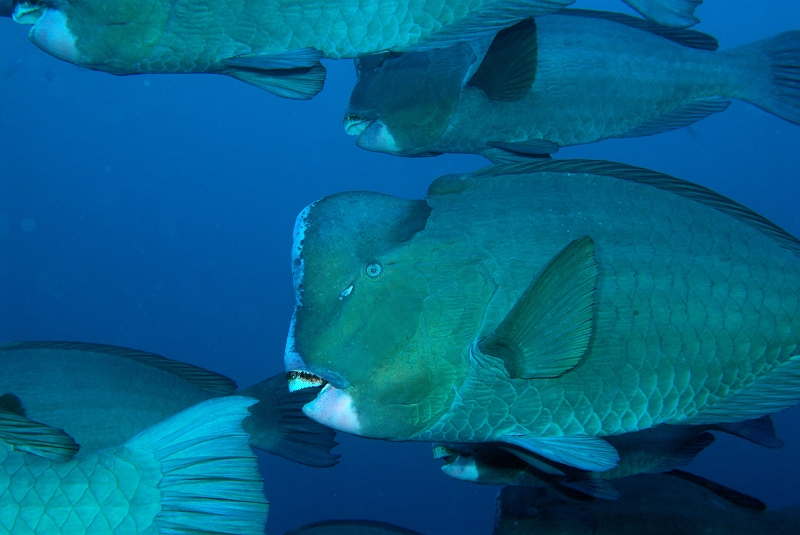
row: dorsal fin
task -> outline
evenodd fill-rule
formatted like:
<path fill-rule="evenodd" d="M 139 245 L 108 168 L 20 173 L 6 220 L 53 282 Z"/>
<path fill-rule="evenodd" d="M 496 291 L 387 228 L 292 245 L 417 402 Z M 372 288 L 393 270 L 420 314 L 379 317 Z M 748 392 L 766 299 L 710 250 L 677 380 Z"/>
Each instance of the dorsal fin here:
<path fill-rule="evenodd" d="M 655 171 L 619 163 L 600 160 L 576 160 L 532 160 L 513 164 L 489 167 L 479 170 L 471 175 L 476 178 L 490 176 L 521 174 L 544 172 L 571 173 L 582 173 L 613 177 L 658 188 L 706 205 L 734 218 L 761 232 L 800 258 L 800 240 L 760 215 L 728 198 L 702 186 Z"/>
<path fill-rule="evenodd" d="M 198 388 L 207 392 L 219 395 L 229 395 L 236 391 L 236 383 L 226 376 L 186 363 L 172 360 L 156 354 L 118 346 L 91 343 L 62 341 L 35 341 L 31 342 L 14 342 L 6 344 L 0 346 L 0 359 L 3 351 L 36 350 L 68 350 L 98 353 L 125 358 L 165 371 L 193 384 Z"/>
<path fill-rule="evenodd" d="M 718 49 L 719 45 L 715 37 L 697 31 L 668 27 L 640 18 L 620 13 L 577 9 L 563 9 L 559 14 L 607 20 L 651 33 L 663 37 L 676 43 L 691 48 L 714 51 Z"/>
<path fill-rule="evenodd" d="M 667 474 L 696 484 L 703 487 L 733 504 L 744 508 L 759 511 L 766 511 L 766 506 L 762 501 L 742 493 L 696 475 L 679 470 L 673 470 L 667 473 Z"/>
<path fill-rule="evenodd" d="M 516 101 L 528 94 L 534 82 L 538 63 L 538 43 L 535 19 L 529 18 L 497 33 L 479 66 L 467 84 L 484 92 L 489 100 Z"/>

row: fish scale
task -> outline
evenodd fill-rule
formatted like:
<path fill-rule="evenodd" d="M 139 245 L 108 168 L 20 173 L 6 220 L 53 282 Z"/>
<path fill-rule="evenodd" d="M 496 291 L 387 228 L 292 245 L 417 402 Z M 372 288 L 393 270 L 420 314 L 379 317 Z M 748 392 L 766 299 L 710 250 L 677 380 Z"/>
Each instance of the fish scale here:
<path fill-rule="evenodd" d="M 55 532 L 120 533 L 130 532 L 130 527 L 121 521 L 131 514 L 139 515 L 134 519 L 138 526 L 150 525 L 160 509 L 161 493 L 156 486 L 162 470 L 154 457 L 143 452 L 125 452 L 135 458 L 135 462 L 126 462 L 119 458 L 112 458 L 116 452 L 112 450 L 103 452 L 103 457 L 83 456 L 60 464 L 34 455 L 12 450 L 6 443 L 0 441 L 0 513 L 0 524 L 15 535 L 51 533 Z M 136 503 L 135 507 L 128 507 L 132 503 Z M 111 462 L 104 467 L 104 461 Z"/>
<path fill-rule="evenodd" d="M 717 212 L 698 209 L 691 203 L 664 203 L 637 184 L 600 177 L 584 181 L 577 187 L 564 187 L 561 176 L 552 175 L 536 180 L 537 196 L 553 208 L 554 201 L 563 208 L 560 237 L 562 242 L 587 233 L 598 243 L 598 256 L 603 259 L 604 226 L 578 220 L 568 215 L 572 206 L 580 206 L 582 213 L 604 214 L 620 199 L 631 198 L 629 218 L 638 224 L 628 226 L 627 238 L 647 247 L 643 250 L 617 242 L 611 264 L 604 263 L 599 286 L 603 289 L 599 311 L 630 307 L 630 296 L 636 296 L 632 308 L 642 307 L 652 311 L 691 310 L 691 315 L 666 323 L 671 333 L 650 333 L 650 317 L 639 314 L 630 326 L 611 315 L 608 327 L 629 333 L 626 340 L 601 341 L 599 335 L 584 362 L 569 378 L 578 383 L 565 390 L 559 385 L 566 380 L 543 379 L 536 391 L 516 392 L 515 408 L 525 398 L 559 401 L 558 408 L 545 417 L 528 410 L 511 410 L 491 432 L 465 437 L 462 420 L 474 418 L 478 427 L 487 417 L 473 407 L 473 416 L 461 415 L 458 425 L 447 423 L 457 416 L 449 414 L 431 430 L 418 435 L 422 438 L 450 441 L 486 441 L 506 429 L 519 425 L 537 434 L 575 434 L 616 434 L 651 426 L 653 422 L 676 422 L 692 414 L 709 396 L 724 397 L 725 389 L 738 389 L 797 350 L 797 335 L 786 331 L 776 340 L 775 318 L 758 312 L 782 302 L 780 296 L 800 293 L 800 272 L 796 267 L 787 273 L 768 267 L 766 260 L 775 257 L 784 265 L 787 252 L 771 246 L 745 225 Z M 524 267 L 527 277 L 558 249 L 554 239 L 543 245 L 537 237 L 553 235 L 552 227 L 539 225 L 538 218 L 519 214 L 537 214 L 544 208 L 523 188 L 508 197 L 503 212 L 493 211 L 493 240 L 484 246 L 498 257 L 508 256 L 507 250 L 539 258 Z M 466 190 L 469 200 L 443 197 L 430 200 L 440 218 L 436 226 L 457 228 L 457 222 L 465 220 L 464 208 L 480 213 L 496 188 L 512 187 L 516 179 L 473 181 Z M 725 319 L 724 308 L 728 304 L 760 319 L 732 334 L 748 339 L 751 343 L 737 345 L 727 361 L 716 362 L 716 373 L 703 363 L 702 340 L 730 340 L 729 333 L 715 334 Z M 726 280 L 718 269 L 708 270 L 723 283 L 743 291 L 711 299 L 710 288 L 692 282 L 694 267 L 707 278 L 695 255 L 711 249 L 718 250 L 740 269 Z M 657 391 L 662 398 L 678 397 L 675 404 L 669 404 L 650 414 L 649 400 L 655 391 L 641 392 L 641 375 L 650 375 L 650 389 L 659 367 L 678 372 L 665 391 Z M 631 278 L 621 261 L 630 266 L 640 261 L 649 263 L 653 275 L 673 280 L 676 285 L 670 296 L 683 306 L 673 308 L 652 281 Z M 622 353 L 632 356 L 616 362 L 619 384 L 611 377 L 601 385 L 582 379 L 600 377 L 593 357 L 602 343 L 602 354 Z M 574 412 L 591 388 L 604 390 L 611 402 L 594 410 L 604 414 L 601 426 L 595 418 L 581 420 Z M 684 252 L 676 258 L 659 257 L 652 246 L 654 232 L 671 243 L 673 234 Z M 475 382 L 461 388 L 504 399 L 495 386 L 506 379 L 487 384 L 488 377 L 478 372 Z M 678 233 L 662 224 L 674 217 L 692 223 Z M 736 233 L 747 247 L 739 257 L 726 237 Z M 793 321 L 784 310 L 782 324 L 796 331 L 800 324 L 795 310 Z M 683 354 L 688 359 L 686 368 L 675 367 Z M 670 268 L 672 262 L 690 263 L 688 270 L 682 263 L 677 271 Z M 734 375 L 723 384 L 723 370 Z M 612 230 L 615 241 L 622 237 Z M 748 301 L 735 303 L 738 296 Z M 510 265 L 512 273 L 521 268 Z M 481 409 L 492 405 L 483 401 Z"/>
<path fill-rule="evenodd" d="M 444 442 L 510 442 L 556 461 L 595 471 L 613 466 L 607 444 L 600 437 L 633 432 L 664 424 L 709 424 L 752 419 L 796 404 L 800 397 L 800 242 L 754 213 L 702 187 L 649 171 L 606 162 L 552 160 L 494 167 L 470 175 L 442 177 L 432 184 L 424 203 L 368 193 L 344 193 L 322 199 L 302 214 L 296 234 L 295 290 L 298 298 L 285 357 L 287 371 L 304 372 L 329 382 L 303 412 L 336 429 L 374 438 Z M 365 265 L 382 265 L 380 276 L 371 280 Z"/>

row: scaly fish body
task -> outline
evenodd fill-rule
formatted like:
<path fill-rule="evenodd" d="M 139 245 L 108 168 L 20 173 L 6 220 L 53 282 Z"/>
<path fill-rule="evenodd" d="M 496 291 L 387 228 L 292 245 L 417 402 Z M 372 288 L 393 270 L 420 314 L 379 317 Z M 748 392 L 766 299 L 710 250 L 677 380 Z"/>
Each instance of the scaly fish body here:
<path fill-rule="evenodd" d="M 328 383 L 304 412 L 318 421 L 347 432 L 384 439 L 447 442 L 507 442 L 562 463 L 594 471 L 614 467 L 617 453 L 598 437 L 636 431 L 662 424 L 695 424 L 746 420 L 790 406 L 800 401 L 800 242 L 754 213 L 706 189 L 653 172 L 604 162 L 567 161 L 494 168 L 474 175 L 443 177 L 433 183 L 424 202 L 363 193 L 340 194 L 319 201 L 303 211 L 296 226 L 294 267 L 297 304 L 284 360 L 293 389 Z"/>
<path fill-rule="evenodd" d="M 479 153 L 492 158 L 498 153 L 539 154 L 556 152 L 560 147 L 594 142 L 608 138 L 649 135 L 685 126 L 728 107 L 728 98 L 742 99 L 800 125 L 800 96 L 797 71 L 800 67 L 800 32 L 790 32 L 747 46 L 723 52 L 695 48 L 713 46 L 695 32 L 665 33 L 659 28 L 649 28 L 633 18 L 611 13 L 570 10 L 520 23 L 499 33 L 493 42 L 463 43 L 450 49 L 408 53 L 398 57 L 360 58 L 358 83 L 353 92 L 345 123 L 361 148 L 404 155 L 430 155 L 442 153 Z"/>
<path fill-rule="evenodd" d="M 256 400 L 242 397 L 227 397 L 208 401 L 179 413 L 133 437 L 125 444 L 57 461 L 33 452 L 41 442 L 25 443 L 34 436 L 27 433 L 35 423 L 29 422 L 20 428 L 17 421 L 0 420 L 0 529 L 11 535 L 46 535 L 88 533 L 124 534 L 194 533 L 201 529 L 216 533 L 236 535 L 263 533 L 268 507 L 263 495 L 263 481 L 258 472 L 256 459 L 248 445 L 248 435 L 240 424 L 248 414 L 247 408 Z"/>
<path fill-rule="evenodd" d="M 322 57 L 338 59 L 391 50 L 395 51 L 444 46 L 495 32 L 524 18 L 558 11 L 575 0 L 419 0 L 400 2 L 381 0 L 152 0 L 84 0 L 68 2 L 60 0 L 1 0 L 0 15 L 12 15 L 17 22 L 33 25 L 29 38 L 40 48 L 60 59 L 90 68 L 117 74 L 166 73 L 216 73 L 227 74 L 282 96 L 293 98 L 310 98 L 322 88 L 325 72 L 318 60 Z M 690 0 L 659 0 L 648 2 L 637 1 L 641 4 L 688 4 L 688 15 L 692 13 L 697 2 Z M 646 15 L 663 19 L 650 5 L 633 6 Z"/>
<path fill-rule="evenodd" d="M 439 46 L 437 39 L 447 43 L 487 34 L 527 17 L 556 11 L 575 0 L 423 0 L 410 2 L 343 0 L 330 1 L 316 0 L 205 0 L 201 2 L 186 0 L 85 0 L 74 2 L 44 0 L 40 2 L 19 2 L 15 4 L 14 18 L 19 22 L 33 25 L 29 37 L 37 46 L 59 58 L 79 65 L 120 75 L 148 73 L 215 73 L 228 74 L 284 96 L 307 99 L 321 89 L 325 71 L 319 62 L 320 57 L 339 59 L 387 50 L 403 50 L 421 46 Z"/>
<path fill-rule="evenodd" d="M 229 378 L 201 368 L 150 353 L 115 346 L 70 342 L 23 342 L 0 345 L 0 394 L 12 394 L 18 398 L 28 418 L 64 430 L 75 439 L 83 451 L 93 451 L 123 443 L 137 433 L 193 405 L 212 398 L 234 394 L 237 385 Z M 301 406 L 312 398 L 288 396 L 285 377 L 281 374 L 238 392 L 258 399 L 245 423 L 254 447 L 312 466 L 333 466 L 338 458 L 327 451 L 336 445 L 333 432 L 303 416 Z"/>

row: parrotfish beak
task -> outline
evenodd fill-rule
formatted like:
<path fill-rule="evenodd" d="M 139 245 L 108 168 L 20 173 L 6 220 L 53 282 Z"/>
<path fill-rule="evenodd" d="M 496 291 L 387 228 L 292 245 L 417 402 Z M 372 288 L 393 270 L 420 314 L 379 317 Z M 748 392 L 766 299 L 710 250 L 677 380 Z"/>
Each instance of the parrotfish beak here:
<path fill-rule="evenodd" d="M 341 389 L 337 388 L 321 377 L 305 370 L 289 370 L 287 374 L 288 387 L 291 392 L 307 388 L 323 387 L 315 399 L 303 406 L 302 410 L 305 415 L 323 425 L 339 431 L 356 435 L 361 435 L 361 427 L 351 394 L 348 392 L 349 388 Z"/>
<path fill-rule="evenodd" d="M 76 46 L 76 41 L 75 37 L 67 26 L 67 18 L 61 10 L 27 2 L 20 2 L 13 6 L 12 16 L 15 22 L 25 25 L 33 25 L 28 35 L 31 42 L 41 49 L 57 58 L 80 66 L 84 61 Z"/>
<path fill-rule="evenodd" d="M 474 459 L 458 456 L 454 458 L 446 459 L 446 463 L 440 469 L 447 475 L 452 478 L 464 481 L 477 481 L 479 477 L 479 471 L 476 463 Z"/>
<path fill-rule="evenodd" d="M 349 115 L 345 117 L 344 126 L 348 135 L 357 136 L 356 145 L 361 148 L 369 151 L 399 154 L 403 152 L 401 148 L 397 145 L 393 136 L 384 122 L 379 119 L 374 120 L 355 115 Z"/>

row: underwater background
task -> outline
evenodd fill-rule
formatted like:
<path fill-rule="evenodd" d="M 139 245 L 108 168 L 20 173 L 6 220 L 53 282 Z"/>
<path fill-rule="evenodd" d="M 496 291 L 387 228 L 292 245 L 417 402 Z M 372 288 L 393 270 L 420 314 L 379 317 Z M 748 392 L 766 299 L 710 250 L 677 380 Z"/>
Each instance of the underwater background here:
<path fill-rule="evenodd" d="M 54 59 L 27 42 L 27 28 L 3 18 L 0 22 L 0 340 L 70 340 L 120 345 L 153 352 L 228 375 L 244 388 L 282 370 L 285 340 L 294 303 L 289 257 L 295 216 L 308 203 L 340 190 L 373 190 L 409 198 L 422 198 L 430 181 L 443 174 L 471 171 L 490 163 L 481 157 L 461 155 L 409 159 L 359 150 L 342 128 L 342 117 L 355 77 L 352 61 L 323 61 L 329 72 L 324 91 L 311 101 L 288 101 L 222 75 L 161 75 L 118 77 L 90 71 Z M 497 488 L 454 481 L 442 474 L 428 444 L 382 442 L 338 434 L 341 463 L 332 469 L 311 469 L 265 453 L 259 455 L 271 509 L 266 533 L 277 534 L 312 521 L 337 518 L 375 519 L 394 523 L 428 534 L 491 534 Z M 556 158 L 597 158 L 637 165 L 702 184 L 749 207 L 796 236 L 800 236 L 800 128 L 736 100 L 727 111 L 680 130 L 652 137 L 617 140 L 561 149 Z M 787 444 L 776 451 L 723 435 L 693 462 L 688 470 L 759 498 L 772 509 L 800 503 L 800 408 L 774 415 L 777 433 Z M 716 36 L 723 50 L 800 27 L 800 3 L 796 0 L 706 0 L 696 13 L 703 22 L 694 28 Z M 617 0 L 578 0 L 574 7 L 619 10 L 625 7 Z"/>

